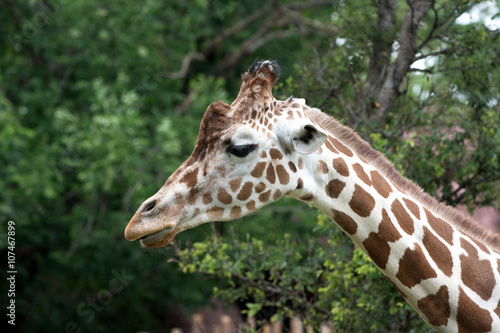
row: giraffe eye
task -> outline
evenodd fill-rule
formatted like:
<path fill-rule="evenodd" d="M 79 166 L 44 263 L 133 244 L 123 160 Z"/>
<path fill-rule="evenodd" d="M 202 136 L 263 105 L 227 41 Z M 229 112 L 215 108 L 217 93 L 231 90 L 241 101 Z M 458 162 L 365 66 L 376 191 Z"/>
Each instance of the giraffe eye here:
<path fill-rule="evenodd" d="M 240 158 L 244 157 L 248 155 L 257 148 L 257 144 L 233 145 L 231 144 L 227 149 L 226 152 Z"/>

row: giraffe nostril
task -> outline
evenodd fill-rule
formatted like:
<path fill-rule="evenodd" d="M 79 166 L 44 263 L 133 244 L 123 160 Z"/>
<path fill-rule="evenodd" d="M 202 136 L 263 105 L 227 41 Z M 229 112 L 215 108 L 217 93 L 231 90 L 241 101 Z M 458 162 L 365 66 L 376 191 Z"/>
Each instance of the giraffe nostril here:
<path fill-rule="evenodd" d="M 158 200 L 154 199 L 145 205 L 141 213 L 143 214 L 146 213 L 150 212 L 154 210 L 158 202 Z"/>

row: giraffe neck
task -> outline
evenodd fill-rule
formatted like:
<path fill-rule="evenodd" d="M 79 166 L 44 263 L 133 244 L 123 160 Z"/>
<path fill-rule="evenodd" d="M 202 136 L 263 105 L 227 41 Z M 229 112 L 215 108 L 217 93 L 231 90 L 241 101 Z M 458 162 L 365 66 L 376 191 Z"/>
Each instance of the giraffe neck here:
<path fill-rule="evenodd" d="M 479 332 L 500 331 L 500 250 L 482 234 L 478 237 L 471 232 L 461 230 L 458 224 L 445 220 L 459 215 L 428 197 L 410 181 L 396 182 L 383 167 L 387 166 L 372 157 L 378 154 L 370 148 L 353 146 L 330 133 L 326 142 L 317 152 L 305 158 L 299 157 L 296 162 L 299 169 L 308 170 L 309 179 L 299 178 L 297 190 L 288 195 L 317 207 L 338 224 L 358 247 L 367 253 L 379 268 L 393 283 L 407 300 L 428 323 L 438 331 L 461 332 L 475 331 Z"/>

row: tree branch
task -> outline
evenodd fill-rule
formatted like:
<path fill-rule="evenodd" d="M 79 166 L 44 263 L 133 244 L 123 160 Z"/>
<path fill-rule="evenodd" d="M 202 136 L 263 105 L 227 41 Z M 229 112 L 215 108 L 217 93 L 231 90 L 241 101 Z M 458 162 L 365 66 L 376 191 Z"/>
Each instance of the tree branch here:
<path fill-rule="evenodd" d="M 341 34 L 341 30 L 338 27 L 327 24 L 322 23 L 308 18 L 292 10 L 288 9 L 285 6 L 282 10 L 284 14 L 289 17 L 289 23 L 296 23 L 313 28 L 315 32 L 322 32 L 330 36 L 332 35 L 337 36 Z"/>
<path fill-rule="evenodd" d="M 167 78 L 168 77 L 172 79 L 180 79 L 185 78 L 193 61 L 201 61 L 205 59 L 205 55 L 204 54 L 193 51 L 185 55 L 182 61 L 181 69 L 179 71 L 172 73 L 167 74 Z"/>
<path fill-rule="evenodd" d="M 438 51 L 432 52 L 426 54 L 422 54 L 418 56 L 415 56 L 413 60 L 413 63 L 419 60 L 424 59 L 431 56 L 435 56 L 445 54 L 450 54 L 455 51 L 455 48 L 453 47 L 448 47 L 450 48 L 443 49 Z"/>
<path fill-rule="evenodd" d="M 386 73 L 387 68 L 385 64 L 389 63 L 392 51 L 392 47 L 395 35 L 395 22 L 397 2 L 396 0 L 380 0 L 378 6 L 377 15 L 378 34 L 376 34 L 373 40 L 373 51 L 370 60 L 370 65 L 366 81 L 368 85 L 369 92 L 369 96 L 373 97 L 378 94 L 381 88 L 381 83 Z"/>
<path fill-rule="evenodd" d="M 216 76 L 221 76 L 232 68 L 244 57 L 252 53 L 257 49 L 264 44 L 268 37 L 267 35 L 272 29 L 284 26 L 289 23 L 287 18 L 279 18 L 279 15 L 275 15 L 270 17 L 266 23 L 256 32 L 249 38 L 241 44 L 239 49 L 226 57 L 216 69 L 214 69 L 213 74 Z"/>
<path fill-rule="evenodd" d="M 216 37 L 201 51 L 192 51 L 183 57 L 181 69 L 177 72 L 167 73 L 166 76 L 172 79 L 186 79 L 192 70 L 195 63 L 203 61 L 209 58 L 213 54 L 228 40 L 244 29 L 248 29 L 250 25 L 268 15 L 267 19 L 261 24 L 259 29 L 252 34 L 249 38 L 242 42 L 237 50 L 226 56 L 219 66 L 212 70 L 211 74 L 217 76 L 222 76 L 232 69 L 245 57 L 252 53 L 265 44 L 273 40 L 285 38 L 301 33 L 301 31 L 296 29 L 287 29 L 287 26 L 291 26 L 296 25 L 302 27 L 307 27 L 311 28 L 316 32 L 320 31 L 327 35 L 333 35 L 338 36 L 341 32 L 339 28 L 310 19 L 297 12 L 304 10 L 336 3 L 336 0 L 318 0 L 306 2 L 297 2 L 279 5 L 274 2 L 267 6 L 253 13 L 243 20 L 233 25 L 225 30 Z M 181 114 L 185 112 L 191 103 L 193 94 L 188 92 L 184 101 L 178 104 L 176 107 L 177 112 Z"/>
<path fill-rule="evenodd" d="M 267 5 L 260 10 L 253 13 L 245 19 L 239 22 L 225 30 L 210 42 L 206 48 L 201 52 L 203 55 L 207 56 L 214 53 L 224 42 L 224 41 L 233 36 L 240 31 L 248 27 L 249 25 L 263 16 L 268 12 L 272 10 L 271 6 Z"/>
<path fill-rule="evenodd" d="M 175 79 L 182 79 L 186 77 L 194 62 L 202 61 L 208 58 L 214 53 L 229 39 L 269 13 L 272 13 L 256 32 L 252 36 L 242 43 L 239 49 L 226 57 L 220 66 L 213 70 L 213 74 L 217 76 L 222 75 L 235 66 L 241 59 L 254 51 L 269 41 L 280 38 L 285 38 L 295 34 L 291 30 L 281 31 L 273 31 L 271 30 L 295 24 L 309 27 L 316 31 L 320 31 L 328 35 L 340 35 L 340 30 L 336 27 L 307 18 L 297 12 L 308 9 L 337 3 L 337 0 L 317 0 L 303 3 L 299 2 L 286 4 L 274 7 L 273 3 L 253 13 L 240 22 L 238 22 L 225 30 L 212 40 L 208 44 L 202 51 L 191 51 L 183 58 L 181 70 L 173 73 L 167 73 L 167 77 Z"/>
<path fill-rule="evenodd" d="M 430 7 L 434 4 L 435 0 L 417 0 L 413 3 L 408 2 L 410 7 L 405 14 L 401 28 L 399 38 L 399 51 L 396 60 L 390 69 L 381 89 L 377 100 L 380 104 L 380 108 L 377 116 L 385 120 L 399 93 L 399 88 L 405 75 L 409 70 L 411 65 L 414 61 L 415 55 L 418 50 L 416 43 L 418 26 L 428 11 Z"/>
<path fill-rule="evenodd" d="M 427 35 L 425 39 L 422 41 L 418 47 L 419 50 L 423 48 L 434 36 L 434 32 L 435 33 L 439 26 L 438 13 L 436 9 L 435 8 L 435 4 L 434 2 L 431 6 L 432 12 L 433 10 L 434 16 L 433 25 L 430 31 Z"/>
<path fill-rule="evenodd" d="M 225 73 L 233 67 L 244 57 L 250 54 L 269 41 L 279 38 L 283 38 L 297 34 L 290 30 L 273 32 L 272 30 L 294 24 L 299 24 L 312 27 L 316 31 L 322 31 L 327 34 L 340 35 L 340 29 L 307 18 L 298 13 L 287 8 L 287 5 L 277 9 L 275 13 L 249 38 L 241 44 L 241 47 L 223 60 L 220 66 L 216 68 L 213 73 L 216 77 Z M 325 1 L 309 2 L 309 6 L 321 4 L 325 3 Z M 332 3 L 329 0 L 327 3 Z"/>

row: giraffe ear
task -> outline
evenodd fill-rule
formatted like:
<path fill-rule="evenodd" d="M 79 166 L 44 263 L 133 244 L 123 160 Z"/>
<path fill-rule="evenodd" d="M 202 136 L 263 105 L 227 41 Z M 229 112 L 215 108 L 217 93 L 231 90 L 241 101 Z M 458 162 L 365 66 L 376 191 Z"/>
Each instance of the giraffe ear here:
<path fill-rule="evenodd" d="M 312 153 L 318 149 L 327 139 L 327 135 L 320 130 L 315 126 L 311 124 L 300 126 L 292 135 L 292 140 L 295 151 L 301 154 L 308 154 Z"/>
<path fill-rule="evenodd" d="M 278 135 L 283 143 L 290 148 L 301 154 L 310 154 L 317 150 L 325 141 L 327 139 L 327 135 L 323 131 L 312 124 L 301 124 L 290 129 L 278 122 L 277 127 Z"/>

